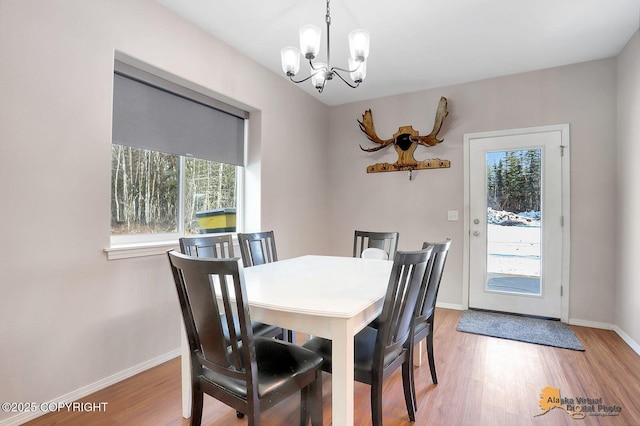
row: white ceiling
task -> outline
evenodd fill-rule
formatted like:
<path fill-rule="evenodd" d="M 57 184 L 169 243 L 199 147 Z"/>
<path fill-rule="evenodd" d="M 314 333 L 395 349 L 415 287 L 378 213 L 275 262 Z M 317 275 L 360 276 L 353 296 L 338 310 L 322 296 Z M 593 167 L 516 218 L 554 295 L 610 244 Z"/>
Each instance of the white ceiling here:
<path fill-rule="evenodd" d="M 640 0 L 334 0 L 330 2 L 331 16 L 331 65 L 346 68 L 348 53 L 347 33 L 353 29 L 364 28 L 371 32 L 371 51 L 367 64 L 367 78 L 359 88 L 351 89 L 337 79 L 328 82 L 323 94 L 318 94 L 309 81 L 299 85 L 329 106 L 396 94 L 615 56 L 620 52 L 640 25 Z M 326 59 L 325 0 L 156 0 L 162 4 L 263 65 L 286 78 L 281 70 L 280 49 L 286 46 L 298 46 L 298 26 L 309 23 L 319 25 L 323 30 L 320 60 Z M 302 64 L 298 77 L 306 77 L 307 65 Z"/>

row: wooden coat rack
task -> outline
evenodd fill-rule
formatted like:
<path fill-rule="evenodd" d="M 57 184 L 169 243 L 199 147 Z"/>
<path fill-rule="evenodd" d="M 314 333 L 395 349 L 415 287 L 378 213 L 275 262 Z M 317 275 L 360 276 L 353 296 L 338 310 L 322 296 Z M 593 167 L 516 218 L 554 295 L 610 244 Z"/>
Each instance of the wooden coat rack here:
<path fill-rule="evenodd" d="M 366 152 L 374 152 L 393 145 L 399 159 L 394 163 L 378 163 L 367 167 L 367 173 L 372 173 L 398 171 L 409 171 L 409 180 L 414 170 L 450 168 L 450 161 L 435 158 L 418 161 L 414 158 L 414 153 L 418 145 L 429 147 L 441 143 L 444 139 L 438 139 L 437 136 L 442 126 L 444 119 L 448 114 L 446 97 L 441 97 L 437 111 L 432 132 L 428 135 L 422 136 L 411 126 L 403 126 L 394 134 L 393 138 L 384 140 L 377 136 L 373 122 L 372 114 L 370 109 L 364 112 L 362 121 L 358 120 L 359 127 L 369 140 L 380 145 L 372 148 L 359 147 Z"/>

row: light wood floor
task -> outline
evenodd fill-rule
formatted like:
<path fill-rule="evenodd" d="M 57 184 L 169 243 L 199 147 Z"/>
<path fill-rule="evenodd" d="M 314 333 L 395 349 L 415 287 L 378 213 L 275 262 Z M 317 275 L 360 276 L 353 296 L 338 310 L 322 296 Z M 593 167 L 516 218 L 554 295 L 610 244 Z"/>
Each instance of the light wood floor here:
<path fill-rule="evenodd" d="M 581 327 L 571 327 L 587 351 L 579 352 L 462 333 L 455 330 L 461 311 L 438 309 L 436 314 L 435 355 L 439 381 L 437 386 L 432 384 L 427 364 L 416 369 L 418 411 L 415 425 L 480 425 L 495 426 L 510 425 L 640 425 L 640 358 L 615 332 Z M 181 418 L 180 375 L 179 359 L 175 359 L 87 397 L 83 401 L 108 403 L 106 411 L 98 413 L 55 413 L 38 418 L 27 425 L 189 425 L 189 420 Z M 563 398 L 601 398 L 604 405 L 621 407 L 620 415 L 614 417 L 592 416 L 577 421 L 558 408 L 536 417 L 541 411 L 539 404 L 541 390 L 548 386 L 559 388 Z M 399 372 L 386 381 L 384 392 L 384 425 L 389 426 L 409 424 L 404 403 Z M 246 425 L 246 419 L 237 420 L 235 411 L 206 396 L 202 425 Z M 299 400 L 294 396 L 261 415 L 262 425 L 298 424 Z M 355 425 L 371 425 L 368 386 L 356 383 L 355 406 Z M 324 424 L 331 424 L 330 401 L 330 374 L 324 374 Z"/>

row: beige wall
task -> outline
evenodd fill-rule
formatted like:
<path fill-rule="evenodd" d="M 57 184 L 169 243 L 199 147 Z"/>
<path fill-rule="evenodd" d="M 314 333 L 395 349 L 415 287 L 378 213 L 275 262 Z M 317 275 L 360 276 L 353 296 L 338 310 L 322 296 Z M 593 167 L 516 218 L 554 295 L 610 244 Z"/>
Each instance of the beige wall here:
<path fill-rule="evenodd" d="M 615 311 L 615 323 L 624 334 L 635 343 L 636 349 L 640 343 L 640 322 L 638 318 L 638 310 L 640 306 L 640 278 L 636 267 L 640 256 L 640 224 L 637 217 L 640 210 L 640 53 L 640 33 L 636 33 L 618 58 L 618 102 L 617 106 L 618 116 L 618 145 L 617 168 L 618 172 L 617 201 L 617 233 L 618 239 L 615 251 L 617 260 L 616 266 L 618 270 Z"/>
<path fill-rule="evenodd" d="M 330 165 L 333 250 L 342 254 L 349 254 L 353 228 L 400 231 L 399 249 L 416 249 L 426 240 L 435 241 L 451 236 L 453 242 L 438 301 L 442 305 L 463 306 L 462 271 L 464 191 L 463 173 L 463 135 L 467 133 L 569 123 L 571 135 L 571 293 L 569 317 L 571 321 L 595 324 L 612 324 L 614 320 L 615 288 L 615 208 L 616 62 L 614 58 L 591 62 L 349 104 L 331 108 L 330 116 Z M 451 168 L 413 172 L 414 179 L 410 182 L 406 173 L 365 174 L 366 165 L 384 161 L 394 162 L 397 156 L 391 148 L 370 154 L 361 151 L 357 145 L 373 146 L 360 131 L 356 122 L 365 110 L 371 108 L 378 136 L 389 138 L 401 125 L 411 125 L 423 134 L 431 132 L 435 112 L 440 96 L 448 98 L 450 111 L 440 134 L 446 141 L 429 149 L 418 147 L 416 159 L 439 158 L 451 160 Z M 448 222 L 448 210 L 458 210 L 461 221 Z"/>
<path fill-rule="evenodd" d="M 288 82 L 202 32 L 151 0 L 0 0 L 0 188 L 4 201 L 0 214 L 2 225 L 0 303 L 0 401 L 49 401 L 173 351 L 179 346 L 179 308 L 165 255 L 108 261 L 103 251 L 109 244 L 111 108 L 114 55 L 116 51 L 230 99 L 252 111 L 250 159 L 262 157 L 261 165 L 251 164 L 252 180 L 259 186 L 250 205 L 251 230 L 275 229 L 280 256 L 284 258 L 310 252 L 328 252 L 323 232 L 326 227 L 326 151 L 328 108 Z M 0 422 L 12 415 L 0 411 Z"/>

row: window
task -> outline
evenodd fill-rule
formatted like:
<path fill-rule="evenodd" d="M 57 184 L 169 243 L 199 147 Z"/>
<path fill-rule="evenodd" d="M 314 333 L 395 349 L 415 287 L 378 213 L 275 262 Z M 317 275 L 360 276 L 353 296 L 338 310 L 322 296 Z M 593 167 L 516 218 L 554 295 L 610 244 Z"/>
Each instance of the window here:
<path fill-rule="evenodd" d="M 153 151 L 116 144 L 112 144 L 111 201 L 111 235 L 117 238 L 130 236 L 127 240 L 135 240 L 146 235 L 145 239 L 153 239 L 152 235 L 161 239 L 165 239 L 174 235 L 235 231 L 235 216 L 237 204 L 237 166 Z M 210 221 L 220 215 L 228 216 L 227 220 Z"/>
<path fill-rule="evenodd" d="M 181 235 L 197 233 L 235 231 L 235 221 L 242 182 L 242 167 L 244 163 L 244 135 L 247 113 L 179 85 L 116 61 L 114 80 L 114 94 L 111 193 L 111 244 L 175 240 Z"/>

